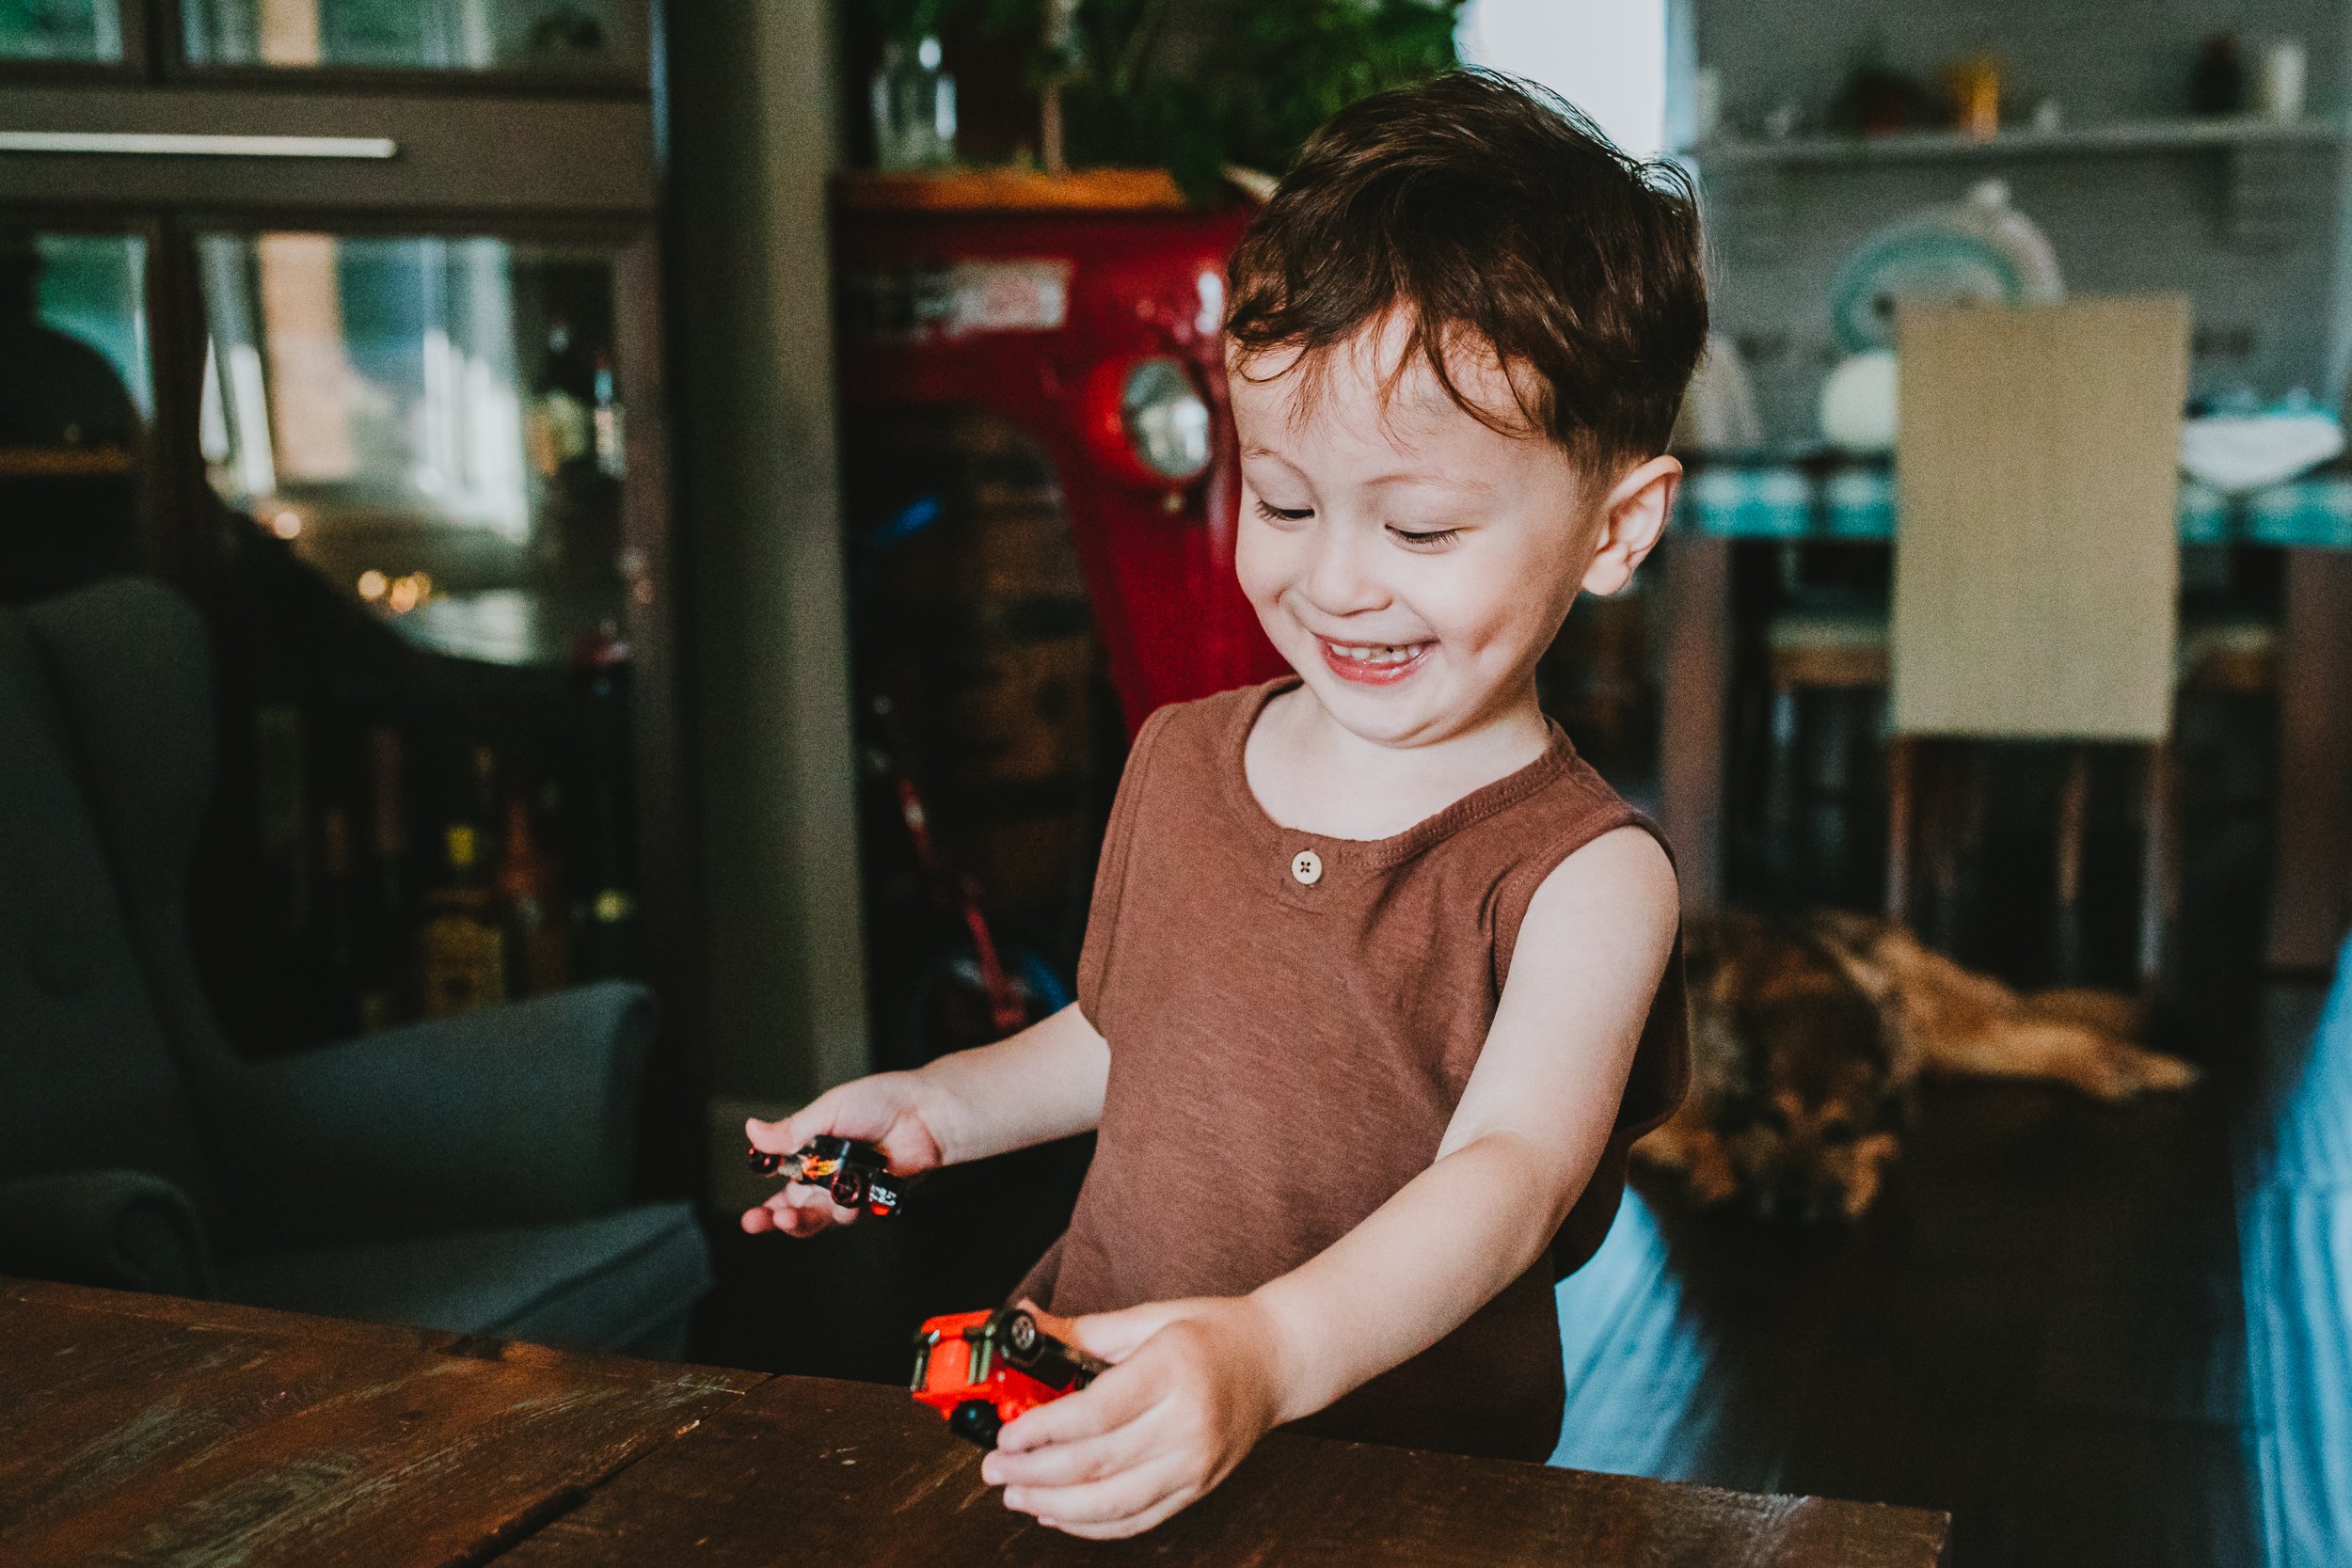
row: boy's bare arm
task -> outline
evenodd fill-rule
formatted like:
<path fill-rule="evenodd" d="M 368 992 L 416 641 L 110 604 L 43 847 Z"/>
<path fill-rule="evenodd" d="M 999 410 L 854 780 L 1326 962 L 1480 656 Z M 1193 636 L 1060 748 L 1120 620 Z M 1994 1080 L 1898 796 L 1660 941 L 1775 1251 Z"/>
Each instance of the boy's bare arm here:
<path fill-rule="evenodd" d="M 1270 1425 L 1308 1416 L 1441 1339 L 1541 1258 L 1604 1152 L 1634 1054 L 1678 925 L 1677 894 L 1665 853 L 1646 832 L 1633 828 L 1607 834 L 1568 858 L 1538 890 L 1516 942 L 1510 978 L 1478 1063 L 1433 1164 L 1327 1251 L 1246 1297 L 1156 1303 L 1075 1321 L 1070 1330 L 1088 1349 L 1120 1363 L 1082 1394 L 1037 1408 L 1006 1429 L 982 1475 L 1007 1486 L 1006 1502 L 1082 1536 L 1120 1536 L 1148 1528 L 1216 1484 Z"/>
<path fill-rule="evenodd" d="M 919 1069 L 916 1076 L 929 1082 L 939 1108 L 933 1115 L 946 1164 L 962 1163 L 1094 1130 L 1102 1115 L 1109 1060 L 1107 1044 L 1074 1002 L 1037 1024 L 993 1045 L 948 1053 Z"/>
<path fill-rule="evenodd" d="M 1678 925 L 1678 899 L 1670 862 L 1648 832 L 1629 827 L 1605 835 L 1565 861 L 1536 892 L 1515 944 L 1510 977 L 1481 1054 L 1432 1165 L 1326 1252 L 1254 1293 L 1278 1330 L 1285 1421 L 1310 1414 L 1442 1338 L 1541 1258 L 1591 1177 L 1607 1145 L 1639 1040 Z"/>

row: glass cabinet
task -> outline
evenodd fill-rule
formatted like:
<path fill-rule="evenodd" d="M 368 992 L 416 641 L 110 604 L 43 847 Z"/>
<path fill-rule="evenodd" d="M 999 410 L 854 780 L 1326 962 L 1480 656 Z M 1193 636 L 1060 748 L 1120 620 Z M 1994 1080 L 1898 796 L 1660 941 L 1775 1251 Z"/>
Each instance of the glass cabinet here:
<path fill-rule="evenodd" d="M 480 71 L 555 71 L 612 69 L 644 61 L 639 14 L 620 0 L 181 0 L 184 57 L 192 65 Z"/>
<path fill-rule="evenodd" d="M 276 231 L 196 236 L 208 333 L 199 408 L 199 446 L 210 487 L 220 500 L 269 531 L 358 608 L 421 648 L 505 666 L 559 666 L 618 634 L 630 578 L 644 568 L 622 545 L 621 491 L 628 469 L 610 258 L 591 248 L 511 242 L 491 237 L 359 236 Z"/>
<path fill-rule="evenodd" d="M 160 69 L 163 73 L 249 68 L 336 73 L 362 71 L 625 77 L 644 78 L 648 56 L 647 9 L 642 0 L 0 0 L 0 61 Z"/>
<path fill-rule="evenodd" d="M 108 572 L 135 569 L 140 559 L 142 499 L 154 396 L 147 302 L 149 246 L 144 234 L 10 229 L 0 217 L 0 597 L 13 602 L 40 597 Z"/>
<path fill-rule="evenodd" d="M 278 1015 L 250 1017 L 246 1033 L 297 1038 L 443 1014 L 641 969 L 629 721 L 632 606 L 657 594 L 648 552 L 625 537 L 630 443 L 615 322 L 614 256 L 593 245 L 454 235 L 198 230 L 191 236 L 204 336 L 195 421 L 206 498 L 243 612 L 231 619 L 226 653 L 252 715 L 252 835 L 242 855 L 269 895 L 235 926 L 270 928 L 298 982 L 262 989 Z"/>
<path fill-rule="evenodd" d="M 695 995 L 669 543 L 646 8 L 629 0 L 0 0 L 0 602 L 26 603 L 120 572 L 163 576 L 199 606 L 212 631 L 220 763 L 191 894 L 203 982 L 232 1042 L 265 1054 L 619 974 L 654 983 L 668 1024 L 651 1076 L 655 1157 L 691 1147 Z"/>
<path fill-rule="evenodd" d="M 113 65 L 125 59 L 123 20 L 119 0 L 0 0 L 0 60 L 74 62 Z"/>

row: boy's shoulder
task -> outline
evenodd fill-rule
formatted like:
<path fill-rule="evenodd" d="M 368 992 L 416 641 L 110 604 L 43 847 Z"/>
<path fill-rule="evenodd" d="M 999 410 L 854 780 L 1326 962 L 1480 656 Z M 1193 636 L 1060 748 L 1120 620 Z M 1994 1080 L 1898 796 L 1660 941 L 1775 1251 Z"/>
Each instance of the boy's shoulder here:
<path fill-rule="evenodd" d="M 1639 826 L 1656 833 L 1655 826 L 1579 753 L 1555 723 L 1552 730 L 1552 745 L 1538 778 L 1530 778 L 1529 787 L 1500 806 L 1483 825 L 1489 832 L 1518 844 L 1527 857 L 1556 857 L 1562 837 L 1581 843 L 1623 826 Z"/>

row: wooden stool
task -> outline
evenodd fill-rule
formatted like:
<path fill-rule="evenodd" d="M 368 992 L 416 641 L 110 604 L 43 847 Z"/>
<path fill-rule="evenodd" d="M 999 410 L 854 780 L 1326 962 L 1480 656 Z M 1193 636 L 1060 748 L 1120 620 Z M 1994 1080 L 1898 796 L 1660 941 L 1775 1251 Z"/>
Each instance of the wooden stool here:
<path fill-rule="evenodd" d="M 1891 615 L 1890 784 L 1886 913 L 1899 923 L 1909 915 L 1916 736 L 2054 743 L 2070 748 L 2058 811 L 2056 893 L 2066 933 L 2075 929 L 2093 746 L 2130 745 L 2145 751 L 2141 795 L 2145 823 L 2138 966 L 2144 982 L 2157 979 L 2172 895 L 2171 733 L 2179 640 L 2178 441 L 2187 375 L 2190 309 L 2186 297 L 2151 295 L 2011 309 L 1906 305 L 1896 319 L 1903 372 L 1896 462 L 1899 515 Z"/>
<path fill-rule="evenodd" d="M 1927 782 L 1928 809 L 1919 810 L 1921 760 L 1915 737 L 1895 736 L 1889 749 L 1890 839 L 1887 888 L 1888 918 L 1908 921 L 1913 844 L 1923 842 L 1940 922 L 1948 923 L 1961 858 L 1980 840 L 1984 803 L 1980 770 L 1963 757 L 1957 777 Z M 2139 802 L 2143 830 L 2141 917 L 2137 962 L 2142 980 L 2153 983 L 2161 969 L 2164 941 L 2177 909 L 2177 814 L 2173 752 L 2168 740 L 2145 746 Z M 2259 619 L 2235 617 L 2185 624 L 2175 665 L 2176 690 L 2260 694 L 2276 689 L 2279 637 L 2275 626 Z M 2075 966 L 2083 858 L 2094 747 L 2070 746 L 2058 811 L 2055 896 L 2060 913 L 2060 972 L 2072 975 Z M 1951 807 L 1955 797 L 1964 817 L 1959 830 L 1934 819 L 1939 806 Z"/>
<path fill-rule="evenodd" d="M 1973 753 L 1959 753 L 1960 768 L 1943 769 L 1927 790 L 1933 803 L 1928 812 L 1919 811 L 1922 737 L 1899 735 L 1890 737 L 1888 758 L 1889 818 L 1885 912 L 1891 923 L 1912 925 L 1913 846 L 1925 828 L 1929 877 L 1936 891 L 1936 937 L 1949 941 L 1962 855 L 1981 841 L 1984 802 L 1981 768 Z M 2143 830 L 2140 913 L 2137 967 L 2142 984 L 2153 987 L 2161 974 L 2166 939 L 2177 909 L 2173 753 L 2169 739 L 2136 747 L 2142 754 L 2139 800 Z M 2058 974 L 2074 979 L 2079 968 L 2082 873 L 2094 744 L 2072 743 L 2066 746 L 2066 768 L 2058 801 L 2053 893 L 2058 914 Z M 1955 810 L 1965 814 L 1956 832 L 1948 817 Z"/>
<path fill-rule="evenodd" d="M 1885 690 L 1888 668 L 1887 625 L 1883 614 L 1859 613 L 1789 613 L 1777 616 L 1767 625 L 1765 638 L 1771 701 L 1767 811 L 1769 821 L 1794 824 L 1801 809 L 1799 778 L 1805 750 L 1800 743 L 1800 698 L 1805 691 L 1871 695 Z M 1841 714 L 1820 741 L 1835 768 L 1825 790 L 1831 811 L 1829 833 L 1812 830 L 1804 835 L 1809 848 L 1833 836 L 1841 842 L 1830 853 L 1841 854 L 1846 813 L 1852 801 L 1851 714 Z"/>
<path fill-rule="evenodd" d="M 2188 622 L 2183 628 L 2175 669 L 2176 689 L 2256 694 L 2276 690 L 2278 683 L 2280 635 L 2276 625 L 2248 616 Z"/>

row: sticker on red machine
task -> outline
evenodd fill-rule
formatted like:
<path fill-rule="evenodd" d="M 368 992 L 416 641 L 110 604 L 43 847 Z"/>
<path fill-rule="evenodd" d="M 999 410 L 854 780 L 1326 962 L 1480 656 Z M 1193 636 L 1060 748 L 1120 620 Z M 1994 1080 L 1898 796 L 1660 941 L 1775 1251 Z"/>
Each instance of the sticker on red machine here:
<path fill-rule="evenodd" d="M 946 269 L 951 303 L 940 331 L 950 336 L 968 333 L 1057 330 L 1066 324 L 1072 263 L 1062 260 L 960 261 Z"/>
<path fill-rule="evenodd" d="M 889 338 L 954 338 L 985 333 L 1056 331 L 1066 325 L 1073 263 L 1063 259 L 963 260 L 933 267 L 858 270 L 843 277 L 845 317 L 853 334 Z"/>

